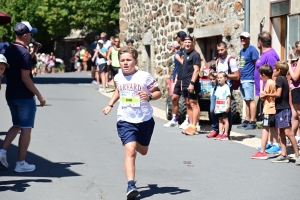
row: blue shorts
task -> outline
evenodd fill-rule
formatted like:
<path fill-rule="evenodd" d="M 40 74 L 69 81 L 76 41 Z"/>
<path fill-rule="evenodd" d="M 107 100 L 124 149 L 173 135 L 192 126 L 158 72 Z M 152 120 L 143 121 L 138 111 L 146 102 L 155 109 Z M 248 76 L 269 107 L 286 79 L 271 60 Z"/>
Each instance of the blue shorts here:
<path fill-rule="evenodd" d="M 275 127 L 278 128 L 286 128 L 291 127 L 291 118 L 292 116 L 291 109 L 289 108 L 285 109 L 276 110 L 275 121 Z"/>
<path fill-rule="evenodd" d="M 137 124 L 124 121 L 121 120 L 117 122 L 117 126 L 118 134 L 123 144 L 124 145 L 130 142 L 137 141 L 140 145 L 145 146 L 149 146 L 154 128 L 155 123 L 153 117 L 149 120 L 141 123 L 137 123 Z"/>
<path fill-rule="evenodd" d="M 240 88 L 241 95 L 244 101 L 245 100 L 254 100 L 254 82 L 243 82 L 245 83 L 241 83 Z"/>
<path fill-rule="evenodd" d="M 32 128 L 34 127 L 34 123 L 36 111 L 36 104 L 35 97 L 33 97 L 29 99 L 11 99 L 7 100 L 7 103 L 10 109 L 11 114 L 12 118 L 13 126 L 18 126 L 21 128 Z"/>

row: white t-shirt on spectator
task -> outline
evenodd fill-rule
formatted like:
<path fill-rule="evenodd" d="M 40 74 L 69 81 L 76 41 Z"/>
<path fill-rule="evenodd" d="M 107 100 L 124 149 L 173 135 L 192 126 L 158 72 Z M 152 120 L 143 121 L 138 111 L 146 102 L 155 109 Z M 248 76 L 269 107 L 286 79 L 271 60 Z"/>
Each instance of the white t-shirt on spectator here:
<path fill-rule="evenodd" d="M 145 100 L 140 99 L 138 92 L 140 91 L 144 91 L 148 94 L 156 87 L 158 87 L 158 84 L 148 72 L 138 70 L 135 74 L 127 76 L 124 75 L 123 72 L 119 72 L 114 78 L 115 83 L 120 95 L 120 102 L 117 113 L 117 119 L 118 121 L 122 120 L 131 123 L 139 123 L 147 121 L 152 118 L 153 110 L 149 102 Z"/>
<path fill-rule="evenodd" d="M 229 55 L 226 55 L 228 56 L 224 59 L 221 59 L 221 57 L 217 64 L 216 70 L 218 71 L 216 72 L 226 72 L 224 73 L 228 74 L 228 58 L 231 57 L 232 57 L 230 60 L 229 64 L 231 69 L 231 71 L 232 73 L 236 71 L 238 71 L 238 69 L 236 61 L 233 57 Z"/>

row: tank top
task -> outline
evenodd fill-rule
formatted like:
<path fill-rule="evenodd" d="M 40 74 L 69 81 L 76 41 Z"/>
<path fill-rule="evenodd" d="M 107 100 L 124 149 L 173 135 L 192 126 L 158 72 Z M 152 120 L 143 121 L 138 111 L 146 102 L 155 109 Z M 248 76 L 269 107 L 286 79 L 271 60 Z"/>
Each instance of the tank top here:
<path fill-rule="evenodd" d="M 111 57 L 112 63 L 111 65 L 114 67 L 120 67 L 118 55 L 118 51 L 114 49 L 116 48 L 112 47 Z"/>
<path fill-rule="evenodd" d="M 300 88 L 300 78 L 296 81 L 294 81 L 291 77 L 290 84 L 290 89 L 292 90 L 296 88 Z M 295 73 L 296 69 L 297 65 L 295 66 L 292 67 L 292 68 Z M 299 65 L 298 67 L 300 67 Z"/>

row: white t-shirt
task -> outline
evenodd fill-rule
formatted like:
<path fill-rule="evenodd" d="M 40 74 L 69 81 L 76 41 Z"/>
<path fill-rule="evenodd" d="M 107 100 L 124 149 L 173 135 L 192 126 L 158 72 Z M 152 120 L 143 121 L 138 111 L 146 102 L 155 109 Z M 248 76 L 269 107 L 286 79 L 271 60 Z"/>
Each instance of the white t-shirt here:
<path fill-rule="evenodd" d="M 217 114 L 218 113 L 224 113 L 226 111 L 228 103 L 228 97 L 232 96 L 231 95 L 229 87 L 227 84 L 225 84 L 222 86 L 218 85 L 215 92 L 216 100 L 215 109 Z"/>
<path fill-rule="evenodd" d="M 229 55 L 226 55 L 228 56 L 224 59 L 221 59 L 217 62 L 216 69 L 217 72 L 226 72 L 224 73 L 228 74 L 228 70 L 230 66 L 231 69 L 231 73 L 238 71 L 238 69 L 236 61 L 233 57 Z M 232 85 L 232 81 L 228 79 L 227 82 L 230 87 Z M 229 65 L 230 65 L 229 67 L 228 64 L 228 58 L 231 57 L 232 57 L 230 60 Z"/>
<path fill-rule="evenodd" d="M 144 91 L 148 94 L 156 87 L 158 87 L 158 84 L 148 72 L 138 70 L 135 74 L 126 76 L 120 71 L 114 78 L 115 83 L 116 81 L 116 86 L 119 92 L 120 96 L 120 102 L 117 113 L 117 121 L 125 121 L 131 123 L 139 123 L 150 120 L 152 118 L 153 110 L 149 102 L 145 100 L 140 99 L 138 92 L 140 91 Z"/>

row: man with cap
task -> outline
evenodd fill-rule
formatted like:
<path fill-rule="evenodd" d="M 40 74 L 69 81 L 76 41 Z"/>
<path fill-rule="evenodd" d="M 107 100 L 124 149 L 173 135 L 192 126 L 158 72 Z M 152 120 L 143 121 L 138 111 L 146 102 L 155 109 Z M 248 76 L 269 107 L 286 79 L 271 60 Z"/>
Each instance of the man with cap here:
<path fill-rule="evenodd" d="M 244 121 L 241 125 L 237 126 L 237 128 L 242 128 L 246 130 L 256 129 L 256 104 L 254 100 L 254 76 L 255 64 L 259 56 L 257 49 L 254 46 L 250 45 L 250 34 L 247 32 L 242 32 L 240 35 L 240 40 L 243 47 L 240 51 L 240 63 L 239 67 L 240 73 L 240 82 L 241 80 L 240 90 L 242 97 L 245 102 L 246 106 L 246 117 Z"/>
<path fill-rule="evenodd" d="M 178 60 L 176 60 L 175 56 L 180 54 L 180 45 L 177 41 L 173 41 L 171 44 L 171 50 L 174 54 L 175 52 L 174 59 L 174 67 L 172 75 L 172 77 L 174 84 L 174 88 L 172 98 L 172 112 L 173 116 L 171 120 L 168 123 L 164 124 L 164 127 L 178 127 L 178 117 L 179 103 L 179 99 L 182 94 L 181 86 L 182 78 L 182 64 L 179 63 Z"/>
<path fill-rule="evenodd" d="M 2 42 L 0 44 L 0 54 L 4 54 L 5 52 L 6 47 L 10 46 L 9 42 L 7 41 L 8 39 L 6 35 L 3 35 L 2 38 Z"/>
<path fill-rule="evenodd" d="M 132 39 L 128 39 L 125 41 L 127 46 L 129 46 L 133 47 L 134 40 Z"/>
<path fill-rule="evenodd" d="M 106 92 L 106 86 L 107 88 L 106 82 L 107 84 L 107 78 L 105 73 L 107 72 L 107 65 L 106 61 L 107 55 L 107 50 L 104 46 L 104 41 L 102 40 L 98 40 L 97 48 L 92 59 L 92 62 L 96 61 L 95 62 L 97 66 L 97 70 L 100 78 L 96 81 L 99 82 L 101 81 L 99 80 L 101 77 L 102 82 L 102 88 L 103 89 L 99 88 L 100 92 L 102 89 L 102 92 Z"/>
<path fill-rule="evenodd" d="M 45 105 L 46 101 L 34 84 L 32 80 L 33 78 L 31 71 L 32 67 L 32 58 L 26 47 L 30 42 L 33 33 L 37 33 L 37 29 L 32 27 L 29 22 L 19 22 L 14 27 L 14 32 L 16 36 L 16 39 L 6 51 L 4 56 L 5 56 L 10 67 L 5 72 L 7 81 L 6 96 L 7 103 L 10 109 L 13 125 L 8 131 L 2 145 L 2 149 L 0 149 L 0 162 L 4 167 L 8 168 L 8 163 L 6 157 L 6 152 L 12 142 L 15 138 L 17 134 L 21 131 L 19 139 L 19 151 L 18 160 L 16 163 L 15 172 L 30 172 L 35 170 L 35 165 L 25 162 L 25 158 L 30 141 L 31 131 L 34 126 L 34 122 L 36 110 L 35 96 L 37 96 L 41 106 Z M 36 44 L 33 48 L 39 48 Z"/>
<path fill-rule="evenodd" d="M 7 64 L 7 60 L 4 55 L 0 54 L 0 89 L 1 91 L 1 87 L 2 81 L 1 83 L 2 74 L 4 73 L 5 69 L 9 67 L 8 62 Z"/>

